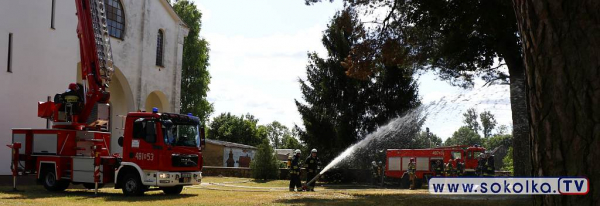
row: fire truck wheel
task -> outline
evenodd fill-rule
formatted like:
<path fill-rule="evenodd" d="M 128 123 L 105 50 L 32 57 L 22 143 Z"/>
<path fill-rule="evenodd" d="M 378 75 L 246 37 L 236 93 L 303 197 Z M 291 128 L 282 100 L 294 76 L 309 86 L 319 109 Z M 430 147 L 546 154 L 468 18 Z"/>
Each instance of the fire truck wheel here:
<path fill-rule="evenodd" d="M 144 192 L 146 187 L 143 185 L 140 179 L 137 174 L 133 173 L 132 173 L 125 175 L 122 182 L 122 189 L 123 193 L 127 196 L 138 196 L 143 195 Z"/>
<path fill-rule="evenodd" d="M 83 186 L 87 189 L 91 190 L 95 189 L 95 183 L 83 183 Z M 99 182 L 98 187 L 99 189 L 103 187 L 104 185 L 105 184 L 100 184 Z"/>
<path fill-rule="evenodd" d="M 49 191 L 64 191 L 69 186 L 69 182 L 64 180 L 58 180 L 56 179 L 56 175 L 54 171 L 46 171 L 42 176 L 42 182 L 44 187 Z"/>
<path fill-rule="evenodd" d="M 181 193 L 183 189 L 183 187 L 181 184 L 180 186 L 168 187 L 161 188 L 165 194 L 170 195 L 177 195 Z"/>

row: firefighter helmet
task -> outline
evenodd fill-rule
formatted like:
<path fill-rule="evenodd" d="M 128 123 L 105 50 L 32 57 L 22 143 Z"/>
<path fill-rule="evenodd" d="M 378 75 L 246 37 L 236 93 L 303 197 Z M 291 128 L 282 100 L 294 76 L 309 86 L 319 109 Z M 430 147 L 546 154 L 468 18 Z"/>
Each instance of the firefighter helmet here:
<path fill-rule="evenodd" d="M 313 149 L 312 148 L 311 153 L 317 153 L 317 149 Z"/>
<path fill-rule="evenodd" d="M 296 149 L 294 153 L 297 154 L 301 154 L 301 150 L 297 149 Z"/>
<path fill-rule="evenodd" d="M 414 162 L 415 160 L 415 158 L 410 158 L 410 162 Z"/>
<path fill-rule="evenodd" d="M 78 89 L 78 85 L 75 83 L 70 83 L 68 87 L 68 89 L 73 91 Z"/>

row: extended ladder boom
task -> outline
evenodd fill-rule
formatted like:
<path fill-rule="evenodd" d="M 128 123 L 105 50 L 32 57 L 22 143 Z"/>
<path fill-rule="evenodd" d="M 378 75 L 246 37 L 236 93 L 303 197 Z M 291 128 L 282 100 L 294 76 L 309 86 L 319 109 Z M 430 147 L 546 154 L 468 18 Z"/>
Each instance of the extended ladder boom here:
<path fill-rule="evenodd" d="M 77 123 L 85 123 L 93 109 L 96 103 L 108 103 L 110 96 L 106 89 L 110 81 L 111 76 L 114 71 L 113 66 L 112 56 L 109 33 L 107 26 L 106 12 L 104 2 L 104 0 L 75 0 L 77 9 L 78 23 L 77 32 L 80 44 L 82 79 L 84 82 L 84 90 L 85 94 L 84 103 L 84 107 L 77 119 Z"/>

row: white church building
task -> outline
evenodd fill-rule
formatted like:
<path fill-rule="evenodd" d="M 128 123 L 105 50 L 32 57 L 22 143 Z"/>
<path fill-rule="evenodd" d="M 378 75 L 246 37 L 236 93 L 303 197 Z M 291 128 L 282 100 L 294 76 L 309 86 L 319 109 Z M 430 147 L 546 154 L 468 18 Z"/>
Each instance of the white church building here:
<path fill-rule="evenodd" d="M 10 175 L 10 149 L 3 145 L 11 143 L 11 128 L 46 128 L 46 120 L 37 117 L 37 103 L 66 90 L 69 83 L 81 81 L 81 72 L 79 68 L 79 42 L 76 34 L 77 20 L 74 0 L 9 0 L 0 2 L 0 175 Z M 168 0 L 105 0 L 115 68 L 115 73 L 110 84 L 111 100 L 111 131 L 114 139 L 122 135 L 122 116 L 132 111 L 142 110 L 151 111 L 151 107 L 157 107 L 162 112 L 179 112 L 182 58 L 184 37 L 188 35 L 188 28 L 174 11 Z M 119 147 L 112 144 L 111 148 Z"/>

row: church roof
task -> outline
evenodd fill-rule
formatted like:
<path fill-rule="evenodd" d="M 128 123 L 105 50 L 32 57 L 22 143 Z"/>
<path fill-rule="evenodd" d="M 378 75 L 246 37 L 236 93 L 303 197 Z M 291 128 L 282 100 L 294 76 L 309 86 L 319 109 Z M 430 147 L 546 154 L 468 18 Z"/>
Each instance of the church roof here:
<path fill-rule="evenodd" d="M 253 146 L 236 143 L 224 141 L 210 139 L 206 139 L 205 141 L 212 144 L 219 145 L 227 147 L 241 148 L 244 149 L 255 149 L 257 148 Z"/>

